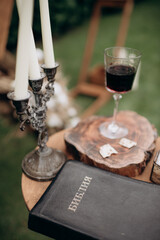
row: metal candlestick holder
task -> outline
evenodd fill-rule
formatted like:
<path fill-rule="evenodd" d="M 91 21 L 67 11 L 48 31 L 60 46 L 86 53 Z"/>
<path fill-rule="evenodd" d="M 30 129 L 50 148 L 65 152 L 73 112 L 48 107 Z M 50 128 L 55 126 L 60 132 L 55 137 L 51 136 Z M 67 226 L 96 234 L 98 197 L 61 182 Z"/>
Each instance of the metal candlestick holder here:
<path fill-rule="evenodd" d="M 38 148 L 26 155 L 22 162 L 22 169 L 25 174 L 29 177 L 35 180 L 41 181 L 50 180 L 54 178 L 56 174 L 60 169 L 65 162 L 66 161 L 66 157 L 63 152 L 52 148 L 48 148 L 46 144 L 48 140 L 48 132 L 46 126 L 46 114 L 47 108 L 46 104 L 50 99 L 53 94 L 54 96 L 54 84 L 56 72 L 59 65 L 56 63 L 55 67 L 51 68 L 46 68 L 44 64 L 42 67 L 45 72 L 41 74 L 41 78 L 36 80 L 29 80 L 29 84 L 33 92 L 28 91 L 28 98 L 20 100 L 16 100 L 14 96 L 14 92 L 8 93 L 8 97 L 12 102 L 16 109 L 17 114 L 21 123 L 19 128 L 23 131 L 25 127 L 25 124 L 30 124 L 34 129 L 38 131 Z M 42 89 L 43 81 L 46 76 L 48 81 L 45 87 L 45 91 L 43 94 L 41 90 Z M 29 99 L 33 94 L 35 99 L 35 103 L 31 105 Z"/>

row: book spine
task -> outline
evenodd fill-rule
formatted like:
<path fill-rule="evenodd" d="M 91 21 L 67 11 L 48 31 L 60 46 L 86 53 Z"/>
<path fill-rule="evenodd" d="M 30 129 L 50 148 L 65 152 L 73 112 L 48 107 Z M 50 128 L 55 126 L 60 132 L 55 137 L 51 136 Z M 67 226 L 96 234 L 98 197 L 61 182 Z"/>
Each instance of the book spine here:
<path fill-rule="evenodd" d="M 62 225 L 60 225 L 49 220 L 35 215 L 30 212 L 29 214 L 28 223 L 28 228 L 33 231 L 40 233 L 49 237 L 54 238 L 57 240 L 69 240 L 73 239 L 76 240 L 97 240 L 97 239 L 82 233 L 77 231 L 73 229 L 71 229 Z"/>

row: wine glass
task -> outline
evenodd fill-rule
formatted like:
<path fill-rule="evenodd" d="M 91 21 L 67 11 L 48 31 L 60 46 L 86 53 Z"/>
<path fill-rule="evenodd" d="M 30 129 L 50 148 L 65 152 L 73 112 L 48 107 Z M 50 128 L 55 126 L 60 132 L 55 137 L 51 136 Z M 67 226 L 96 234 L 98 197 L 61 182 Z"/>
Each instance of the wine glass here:
<path fill-rule="evenodd" d="M 122 138 L 128 134 L 128 129 L 122 124 L 117 122 L 116 119 L 117 114 L 118 110 L 119 101 L 122 97 L 122 94 L 129 92 L 132 88 L 133 83 L 140 61 L 141 57 L 141 53 L 138 50 L 130 48 L 122 47 L 112 47 L 110 48 L 106 48 L 104 52 L 104 56 L 105 72 L 106 76 L 105 81 L 105 88 L 110 92 L 114 93 L 113 96 L 115 102 L 115 106 L 113 115 L 113 119 L 111 123 L 109 123 L 105 122 L 100 125 L 99 130 L 101 134 L 105 137 L 112 139 Z"/>

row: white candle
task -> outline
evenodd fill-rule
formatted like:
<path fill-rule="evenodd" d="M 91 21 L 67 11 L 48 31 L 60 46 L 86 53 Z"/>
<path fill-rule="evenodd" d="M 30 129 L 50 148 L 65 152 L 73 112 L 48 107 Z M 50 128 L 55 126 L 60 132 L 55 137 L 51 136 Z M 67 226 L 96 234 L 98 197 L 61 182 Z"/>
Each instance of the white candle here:
<path fill-rule="evenodd" d="M 28 95 L 28 80 L 29 52 L 30 30 L 31 28 L 32 14 L 33 0 L 23 0 L 21 10 L 19 25 L 18 38 L 17 51 L 16 62 L 15 81 L 15 90 L 14 95 L 15 93 L 15 98 L 19 100 L 21 99 L 25 99 Z"/>
<path fill-rule="evenodd" d="M 55 66 L 55 62 L 54 53 L 52 37 L 51 31 L 50 18 L 49 11 L 48 0 L 39 0 L 40 6 L 41 25 L 42 33 L 43 48 L 44 52 L 44 57 L 45 65 L 47 68 L 51 68 Z"/>
<path fill-rule="evenodd" d="M 40 72 L 40 68 L 39 66 L 37 54 L 35 45 L 33 33 L 31 28 L 30 33 L 30 42 L 29 57 L 29 79 L 33 80 L 40 79 L 41 77 Z"/>
<path fill-rule="evenodd" d="M 31 27 L 30 32 L 30 39 L 29 56 L 29 79 L 33 80 L 36 79 L 40 79 L 41 77 L 40 73 L 40 69 L 38 61 L 38 57 L 37 56 L 35 43 L 32 29 Z M 21 10 L 22 6 L 22 0 L 17 0 L 17 7 L 19 16 L 19 18 L 22 10 L 22 8 Z M 33 6 L 32 9 L 33 11 Z"/>

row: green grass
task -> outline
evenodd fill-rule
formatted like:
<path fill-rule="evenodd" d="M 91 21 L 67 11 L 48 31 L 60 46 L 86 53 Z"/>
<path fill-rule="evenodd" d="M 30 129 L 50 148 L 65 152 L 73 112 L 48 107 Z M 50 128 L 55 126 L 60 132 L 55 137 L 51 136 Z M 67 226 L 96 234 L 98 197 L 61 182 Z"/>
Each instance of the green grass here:
<path fill-rule="evenodd" d="M 160 1 L 139 1 L 136 5 L 135 5 L 130 24 L 126 45 L 127 46 L 139 49 L 142 53 L 142 63 L 139 86 L 138 90 L 125 94 L 120 103 L 120 110 L 125 110 L 127 109 L 135 111 L 144 116 L 157 128 L 160 134 L 160 86 L 159 82 L 160 68 L 160 46 L 159 42 L 160 36 L 160 23 L 159 19 L 160 11 Z M 50 239 L 42 235 L 33 232 L 27 229 L 28 212 L 25 206 L 21 192 L 21 162 L 24 156 L 36 146 L 36 140 L 31 132 L 24 135 L 20 135 L 20 130 L 18 130 L 19 123 L 12 124 L 5 119 L 0 117 L 0 192 L 0 235 L 1 240 L 19 240 L 23 239 L 30 240 Z M 54 41 L 55 54 L 56 60 L 60 62 L 64 74 L 68 79 L 68 88 L 70 89 L 76 85 L 80 69 L 89 23 L 86 21 L 83 25 L 71 31 L 61 38 Z M 96 41 L 91 67 L 99 63 L 103 64 L 103 54 L 104 48 L 115 45 L 116 36 L 121 13 L 106 14 L 101 18 L 99 30 Z M 113 100 L 112 100 L 99 110 L 96 114 L 101 115 L 111 115 L 113 111 Z M 81 96 L 76 101 L 84 110 L 93 101 L 87 97 Z"/>
<path fill-rule="evenodd" d="M 138 90 L 125 94 L 120 103 L 119 110 L 125 110 L 127 109 L 135 111 L 149 119 L 156 127 L 160 133 L 159 108 L 160 99 L 159 95 L 160 55 L 160 46 L 159 42 L 160 36 L 160 23 L 159 18 L 160 10 L 160 4 L 158 0 L 152 1 L 142 1 L 136 4 L 133 11 L 125 46 L 139 49 L 142 53 L 142 62 Z M 69 81 L 67 86 L 70 88 L 74 87 L 77 83 L 85 45 L 86 36 L 89 24 L 87 21 L 84 25 L 66 35 L 54 43 L 55 50 L 55 54 L 57 61 L 60 61 L 63 70 Z M 111 14 L 104 15 L 101 19 L 97 36 L 90 68 L 97 64 L 103 64 L 103 52 L 106 47 L 115 45 L 117 33 L 121 16 L 121 13 L 116 13 L 111 15 Z M 114 107 L 112 100 L 99 110 L 96 114 L 101 115 L 111 115 Z M 78 103 L 84 111 L 90 103 L 92 103 L 92 99 L 82 96 L 84 97 L 78 97 Z"/>

